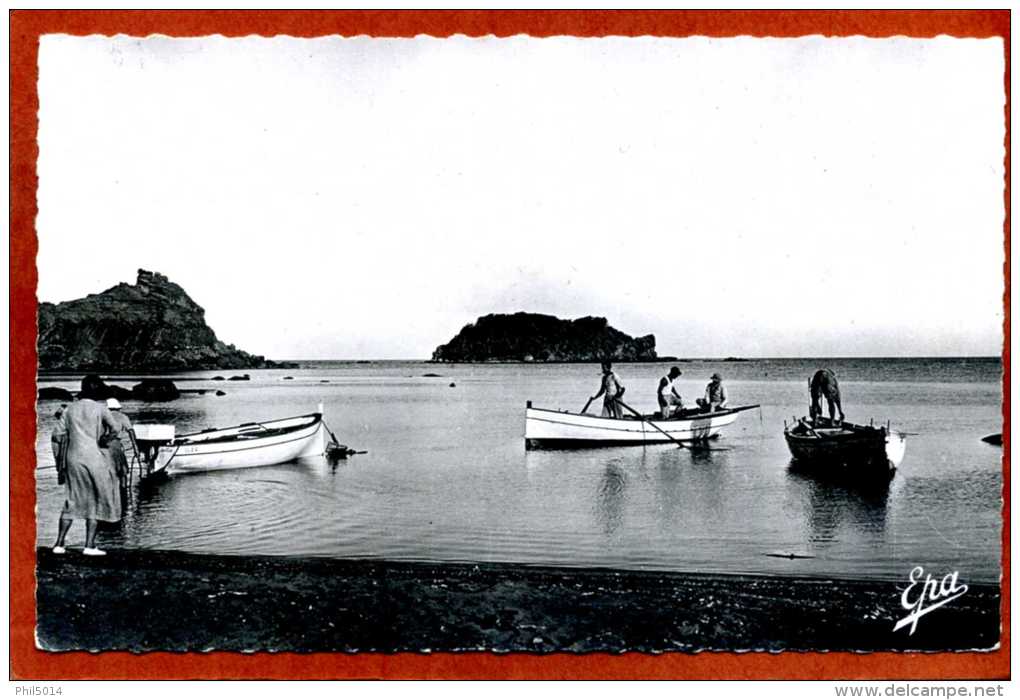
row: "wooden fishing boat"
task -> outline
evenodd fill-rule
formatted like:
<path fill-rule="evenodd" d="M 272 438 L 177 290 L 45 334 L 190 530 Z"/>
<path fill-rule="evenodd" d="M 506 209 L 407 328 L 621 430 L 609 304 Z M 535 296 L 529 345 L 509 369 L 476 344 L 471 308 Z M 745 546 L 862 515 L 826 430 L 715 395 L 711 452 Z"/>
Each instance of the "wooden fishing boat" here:
<path fill-rule="evenodd" d="M 867 470 L 871 473 L 892 474 L 904 458 L 906 446 L 906 434 L 892 430 L 889 426 L 860 425 L 846 422 L 835 423 L 825 418 L 814 419 L 803 418 L 784 428 L 784 436 L 794 460 L 804 466 L 822 467 L 831 470 L 852 469 Z"/>
<path fill-rule="evenodd" d="M 171 475 L 274 465 L 301 458 L 324 455 L 326 448 L 325 429 L 320 411 L 311 414 L 257 423 L 247 423 L 224 429 L 213 429 L 191 434 L 175 435 L 173 426 L 137 424 L 134 428 L 146 475 Z"/>
<path fill-rule="evenodd" d="M 759 407 L 756 404 L 722 409 L 712 412 L 685 411 L 679 416 L 663 420 L 654 415 L 614 418 L 533 407 L 529 400 L 526 410 L 525 443 L 527 449 L 641 445 L 676 442 L 696 443 L 718 437 L 722 428 L 734 422 L 740 412 Z"/>

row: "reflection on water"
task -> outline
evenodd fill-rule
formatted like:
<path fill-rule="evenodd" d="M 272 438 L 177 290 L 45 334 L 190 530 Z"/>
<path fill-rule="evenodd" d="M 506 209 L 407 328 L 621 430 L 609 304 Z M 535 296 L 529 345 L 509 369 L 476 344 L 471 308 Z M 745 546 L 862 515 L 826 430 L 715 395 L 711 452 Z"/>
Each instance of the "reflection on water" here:
<path fill-rule="evenodd" d="M 841 530 L 848 528 L 867 536 L 880 538 L 885 530 L 887 513 L 887 504 L 890 492 L 890 481 L 885 479 L 872 479 L 856 482 L 837 477 L 833 478 L 804 469 L 791 462 L 789 469 L 789 483 L 795 499 L 803 503 L 810 534 L 810 542 L 817 546 L 836 541 Z"/>
<path fill-rule="evenodd" d="M 491 561 L 669 570 L 805 574 L 902 579 L 913 566 L 960 571 L 965 580 L 998 580 L 1001 515 L 1001 451 L 988 449 L 979 437 L 1001 430 L 997 388 L 998 365 L 895 361 L 872 369 L 880 381 L 868 381 L 864 364 L 850 364 L 840 377 L 848 415 L 860 421 L 892 419 L 897 428 L 920 434 L 909 438 L 906 457 L 894 480 L 878 488 L 829 482 L 788 468 L 789 454 L 782 437 L 783 419 L 803 411 L 805 392 L 801 364 L 762 360 L 728 368 L 728 389 L 733 401 L 762 404 L 762 416 L 743 416 L 708 445 L 679 449 L 672 445 L 555 451 L 524 451 L 523 410 L 527 399 L 552 408 L 575 407 L 598 379 L 598 368 L 585 365 L 527 366 L 430 365 L 415 363 L 350 364 L 281 372 L 253 370 L 251 382 L 211 383 L 208 373 L 195 373 L 184 388 L 224 388 L 226 396 L 190 394 L 168 405 L 125 401 L 125 411 L 136 422 L 172 422 L 180 433 L 305 413 L 324 403 L 327 421 L 343 443 L 369 452 L 330 464 L 323 458 L 263 468 L 177 477 L 139 489 L 124 522 L 103 532 L 104 541 L 116 546 L 211 552 L 456 561 Z M 57 486 L 48 441 L 56 402 L 42 402 L 37 447 L 38 540 L 52 543 L 64 487 Z M 620 369 L 640 411 L 651 408 L 661 367 L 624 364 Z M 680 393 L 699 395 L 713 367 L 695 361 L 683 375 L 693 377 Z M 777 559 L 764 554 L 779 551 L 811 555 L 811 559 Z M 79 547 L 83 529 L 77 524 L 68 542 Z M 942 365 L 946 381 L 931 381 Z"/>
<path fill-rule="evenodd" d="M 681 526 L 684 520 L 689 514 L 687 506 L 688 494 L 688 480 L 679 466 L 679 462 L 682 456 L 679 450 L 660 451 L 653 462 L 652 472 L 655 482 L 653 493 L 654 497 L 654 507 L 652 511 L 655 515 L 659 529 L 666 530 Z"/>
<path fill-rule="evenodd" d="M 625 493 L 627 478 L 624 470 L 621 466 L 620 459 L 608 462 L 598 485 L 596 501 L 596 518 L 603 533 L 611 535 L 619 529 L 623 517 Z"/>
<path fill-rule="evenodd" d="M 716 463 L 722 463 L 723 458 L 720 454 L 729 452 L 731 448 L 720 445 L 719 440 L 706 443 L 702 442 L 695 443 L 684 447 L 691 456 L 691 461 L 695 463 L 709 464 Z"/>
<path fill-rule="evenodd" d="M 129 512 L 120 529 L 119 544 L 130 546 L 145 546 L 171 518 L 191 524 L 187 531 L 187 542 L 199 548 L 236 537 L 243 537 L 249 546 L 259 542 L 272 542 L 297 529 L 306 529 L 310 524 L 304 521 L 310 499 L 321 498 L 330 492 L 335 473 L 324 458 L 298 460 L 290 463 L 248 470 L 210 472 L 175 478 L 153 478 L 139 484 Z M 163 533 L 163 537 L 172 539 L 180 533 Z"/>

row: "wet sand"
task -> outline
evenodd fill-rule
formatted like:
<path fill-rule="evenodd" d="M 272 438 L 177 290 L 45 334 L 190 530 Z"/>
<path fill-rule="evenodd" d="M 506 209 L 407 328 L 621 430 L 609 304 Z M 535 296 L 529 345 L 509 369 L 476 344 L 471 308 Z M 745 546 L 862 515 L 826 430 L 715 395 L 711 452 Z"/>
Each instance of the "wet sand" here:
<path fill-rule="evenodd" d="M 988 649 L 999 643 L 999 587 L 972 584 L 965 595 L 923 617 L 912 637 L 892 625 L 907 613 L 899 605 L 904 584 L 827 579 L 542 568 L 503 564 L 435 564 L 361 560 L 216 556 L 140 550 L 110 551 L 107 557 L 87 558 L 75 549 L 62 556 L 38 550 L 37 635 L 42 649 L 136 650 L 425 651 L 478 650 L 546 652 L 561 651 L 833 650 Z"/>

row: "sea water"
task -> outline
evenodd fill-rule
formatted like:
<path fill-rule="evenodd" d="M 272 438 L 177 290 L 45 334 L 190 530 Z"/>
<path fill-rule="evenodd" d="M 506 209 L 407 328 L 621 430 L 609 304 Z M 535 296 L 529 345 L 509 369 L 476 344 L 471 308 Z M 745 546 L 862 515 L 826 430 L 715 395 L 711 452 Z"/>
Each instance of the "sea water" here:
<path fill-rule="evenodd" d="M 701 395 L 712 372 L 723 374 L 731 404 L 760 404 L 762 409 L 744 412 L 708 450 L 678 449 L 672 445 L 555 451 L 524 450 L 524 405 L 578 411 L 600 385 L 597 364 L 433 364 L 407 361 L 302 363 L 302 369 L 246 371 L 251 381 L 213 381 L 214 370 L 172 376 L 181 389 L 210 389 L 165 404 L 124 401 L 124 410 L 135 422 L 170 422 L 181 433 L 312 412 L 322 402 L 328 424 L 342 443 L 366 452 L 332 466 L 323 458 L 267 467 L 175 477 L 133 492 L 127 518 L 101 532 L 103 545 L 210 553 L 288 555 L 469 562 L 490 561 L 540 565 L 704 572 L 814 575 L 903 581 L 915 565 L 936 573 L 958 571 L 961 581 L 997 582 L 1000 575 L 1002 508 L 1002 450 L 980 441 L 983 435 L 1002 431 L 1001 363 L 997 358 L 903 359 L 684 361 L 678 387 L 688 404 Z M 784 422 L 807 413 L 809 375 L 821 366 L 838 374 L 848 421 L 886 423 L 909 433 L 905 458 L 889 485 L 859 486 L 825 480 L 793 470 L 783 436 Z M 40 546 L 53 542 L 64 489 L 57 482 L 48 440 L 58 402 L 44 401 L 38 405 L 37 533 Z M 652 412 L 658 380 L 672 363 L 617 365 L 630 406 Z M 76 377 L 41 379 L 40 385 L 76 389 Z M 68 541 L 76 547 L 84 537 L 79 522 Z M 793 559 L 767 556 L 776 552 L 800 555 Z"/>

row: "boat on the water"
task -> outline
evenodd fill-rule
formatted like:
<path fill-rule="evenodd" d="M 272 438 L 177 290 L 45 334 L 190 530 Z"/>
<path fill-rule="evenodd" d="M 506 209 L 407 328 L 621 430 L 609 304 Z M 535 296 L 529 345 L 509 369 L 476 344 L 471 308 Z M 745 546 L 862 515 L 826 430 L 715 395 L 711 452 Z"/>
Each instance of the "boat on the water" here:
<path fill-rule="evenodd" d="M 801 466 L 823 468 L 834 471 L 861 470 L 865 473 L 891 475 L 903 460 L 906 447 L 906 435 L 887 426 L 862 425 L 846 422 L 836 422 L 823 418 L 812 419 L 802 418 L 784 428 L 784 436 L 794 460 Z"/>
<path fill-rule="evenodd" d="M 136 424 L 134 429 L 144 470 L 143 476 L 171 475 L 274 465 L 301 458 L 320 456 L 326 452 L 325 429 L 321 412 L 263 422 L 246 423 L 223 429 L 211 429 L 196 433 L 175 435 L 174 427 L 166 425 Z"/>
<path fill-rule="evenodd" d="M 614 418 L 533 407 L 529 400 L 526 410 L 525 443 L 527 449 L 643 445 L 677 442 L 698 443 L 718 437 L 722 429 L 736 420 L 740 412 L 759 407 L 751 405 L 720 409 L 712 412 L 684 411 L 679 416 L 663 419 L 653 415 Z"/>

